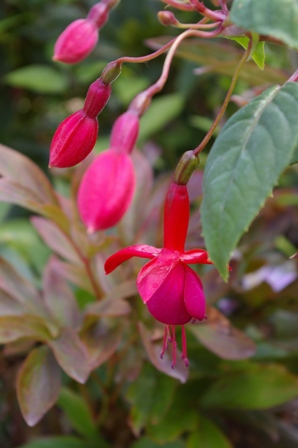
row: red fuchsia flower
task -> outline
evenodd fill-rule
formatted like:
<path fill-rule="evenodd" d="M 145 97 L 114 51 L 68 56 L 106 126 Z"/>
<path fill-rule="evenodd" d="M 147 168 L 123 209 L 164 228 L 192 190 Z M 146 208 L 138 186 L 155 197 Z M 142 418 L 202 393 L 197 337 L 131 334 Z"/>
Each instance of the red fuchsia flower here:
<path fill-rule="evenodd" d="M 117 224 L 123 216 L 131 203 L 135 187 L 135 177 L 134 170 L 130 154 L 136 142 L 139 128 L 139 118 L 133 113 L 128 111 L 119 117 L 113 126 L 111 138 L 111 147 L 97 156 L 85 173 L 81 182 L 78 193 L 78 206 L 81 217 L 87 228 L 89 233 L 100 230 L 104 230 Z"/>
<path fill-rule="evenodd" d="M 71 64 L 80 62 L 90 54 L 98 42 L 99 34 L 99 29 L 104 25 L 108 18 L 108 11 L 109 9 L 105 2 L 100 2 L 91 9 L 86 19 L 79 19 L 73 22 L 61 33 L 56 42 L 54 48 L 54 53 L 53 60 Z"/>
<path fill-rule="evenodd" d="M 62 168 L 74 166 L 86 158 L 93 148 L 96 142 L 98 131 L 97 115 L 102 111 L 110 97 L 111 91 L 111 85 L 105 83 L 99 78 L 89 87 L 83 109 L 76 112 L 64 120 L 58 127 L 51 142 L 49 167 L 57 167 Z"/>
<path fill-rule="evenodd" d="M 202 283 L 198 275 L 187 264 L 211 264 L 207 252 L 201 249 L 184 250 L 189 220 L 189 197 L 186 185 L 180 185 L 173 182 L 170 187 L 166 197 L 164 213 L 164 245 L 162 249 L 146 245 L 135 245 L 122 249 L 106 260 L 105 269 L 107 275 L 123 262 L 135 256 L 152 259 L 140 271 L 137 278 L 137 285 L 140 296 L 151 314 L 159 321 L 165 324 L 165 329 L 163 345 L 161 356 L 162 358 L 167 346 L 168 339 L 172 342 L 173 356 L 172 368 L 176 362 L 176 352 L 175 325 L 182 325 L 182 357 L 187 367 L 188 365 L 186 342 L 186 337 L 184 325 L 194 319 L 202 321 L 205 317 L 206 307 Z"/>

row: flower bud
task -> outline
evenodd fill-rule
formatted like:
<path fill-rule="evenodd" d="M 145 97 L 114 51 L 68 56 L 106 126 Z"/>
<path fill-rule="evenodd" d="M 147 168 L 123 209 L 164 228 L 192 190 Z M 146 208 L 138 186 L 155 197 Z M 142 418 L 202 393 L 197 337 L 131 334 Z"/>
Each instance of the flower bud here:
<path fill-rule="evenodd" d="M 78 19 L 70 24 L 62 33 L 58 38 L 55 44 L 53 60 L 71 64 L 80 62 L 89 55 L 94 48 L 98 40 L 98 29 L 96 24 L 94 21 L 86 19 Z"/>
<path fill-rule="evenodd" d="M 64 120 L 57 129 L 52 140 L 50 148 L 50 156 L 49 167 L 57 167 L 62 168 L 74 166 L 83 160 L 92 150 L 95 144 L 98 132 L 98 126 L 97 119 L 88 117 L 83 110 L 79 110 Z"/>
<path fill-rule="evenodd" d="M 178 22 L 175 16 L 172 12 L 168 11 L 159 11 L 158 14 L 158 18 L 160 23 L 165 26 L 172 25 L 177 25 L 178 23 Z"/>
<path fill-rule="evenodd" d="M 135 185 L 135 178 L 133 165 L 129 155 L 111 148 L 98 155 L 86 171 L 81 182 L 78 193 L 78 207 L 80 215 L 87 228 L 89 233 L 106 229 L 113 226 L 119 222 L 130 205 L 133 196 Z"/>
<path fill-rule="evenodd" d="M 96 118 L 101 111 L 102 111 L 109 99 L 111 94 L 111 88 L 110 84 L 105 84 L 107 83 L 102 82 L 101 77 L 94 82 L 90 86 L 87 93 L 83 109 L 86 114 L 89 118 Z"/>
<path fill-rule="evenodd" d="M 89 20 L 95 23 L 97 28 L 100 29 L 106 22 L 108 18 L 108 9 L 107 5 L 101 2 L 93 6 L 89 12 L 87 18 L 87 20 Z"/>
<path fill-rule="evenodd" d="M 127 111 L 118 118 L 113 125 L 110 142 L 110 147 L 129 154 L 134 147 L 138 137 L 139 129 L 139 119 L 137 115 L 131 111 Z"/>

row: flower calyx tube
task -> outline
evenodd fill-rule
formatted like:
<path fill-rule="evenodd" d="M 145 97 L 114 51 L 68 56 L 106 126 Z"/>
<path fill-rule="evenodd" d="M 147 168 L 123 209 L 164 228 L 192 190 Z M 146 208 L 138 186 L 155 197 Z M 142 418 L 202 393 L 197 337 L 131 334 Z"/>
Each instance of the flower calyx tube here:
<path fill-rule="evenodd" d="M 97 116 L 102 111 L 109 99 L 111 94 L 111 86 L 102 82 L 100 77 L 89 87 L 83 108 L 66 118 L 58 127 L 53 137 L 50 148 L 50 156 L 49 167 L 57 167 L 62 168 L 71 167 L 79 163 L 90 153 L 94 146 L 97 138 L 98 128 Z"/>
<path fill-rule="evenodd" d="M 206 306 L 202 283 L 197 273 L 190 268 L 187 264 L 212 264 L 206 251 L 202 249 L 193 249 L 188 251 L 184 249 L 189 219 L 189 198 L 186 184 L 182 185 L 172 182 L 166 196 L 164 211 L 164 245 L 162 249 L 146 245 L 136 245 L 125 248 L 117 252 L 106 260 L 105 267 L 107 275 L 123 262 L 135 256 L 151 260 L 140 271 L 137 278 L 137 285 L 140 296 L 153 317 L 165 325 L 165 334 L 161 356 L 162 357 L 167 347 L 168 340 L 172 341 L 172 367 L 175 367 L 176 355 L 175 326 L 182 325 L 182 357 L 187 367 L 188 365 L 186 342 L 185 324 L 195 319 L 201 321 L 206 317 Z"/>
<path fill-rule="evenodd" d="M 83 176 L 78 193 L 78 206 L 81 217 L 86 226 L 89 233 L 109 228 L 117 224 L 123 216 L 128 208 L 132 200 L 135 188 L 135 178 L 134 169 L 130 154 L 137 140 L 139 129 L 139 119 L 137 115 L 132 112 L 128 111 L 118 118 L 114 124 L 111 135 L 110 148 L 98 155 Z"/>

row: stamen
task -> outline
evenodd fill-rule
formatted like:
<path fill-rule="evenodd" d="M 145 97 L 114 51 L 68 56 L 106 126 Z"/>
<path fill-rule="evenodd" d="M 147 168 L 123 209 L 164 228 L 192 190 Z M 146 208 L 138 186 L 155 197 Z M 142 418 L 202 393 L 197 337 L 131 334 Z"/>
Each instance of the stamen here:
<path fill-rule="evenodd" d="M 162 350 L 160 354 L 160 358 L 163 359 L 164 354 L 166 349 L 167 349 L 168 345 L 169 329 L 167 324 L 164 329 L 164 334 Z"/>
<path fill-rule="evenodd" d="M 187 355 L 187 345 L 186 334 L 184 325 L 182 325 L 182 360 L 183 360 L 186 367 L 190 366 L 189 365 L 189 361 Z"/>
<path fill-rule="evenodd" d="M 175 327 L 174 325 L 170 326 L 172 327 L 172 362 L 171 366 L 173 370 L 174 369 L 176 362 L 176 347 L 177 347 L 175 331 Z"/>

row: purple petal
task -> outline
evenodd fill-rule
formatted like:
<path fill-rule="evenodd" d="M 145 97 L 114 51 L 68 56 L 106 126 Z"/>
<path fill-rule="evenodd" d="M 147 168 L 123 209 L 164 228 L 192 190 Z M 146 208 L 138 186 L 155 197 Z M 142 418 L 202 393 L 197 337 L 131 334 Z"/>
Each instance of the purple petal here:
<path fill-rule="evenodd" d="M 142 258 L 152 258 L 156 257 L 160 253 L 161 249 L 156 248 L 152 246 L 146 245 L 133 245 L 135 246 L 130 246 L 123 249 L 117 252 L 107 259 L 104 266 L 106 274 L 108 274 L 118 267 L 122 263 L 127 260 L 135 256 Z"/>
<path fill-rule="evenodd" d="M 204 320 L 206 313 L 206 305 L 205 298 L 203 290 L 202 283 L 199 277 L 192 269 L 185 265 L 185 274 L 184 297 L 185 305 L 188 312 L 192 317 L 198 320 Z"/>
<path fill-rule="evenodd" d="M 164 280 L 156 291 L 146 303 L 149 311 L 157 320 L 167 325 L 182 325 L 190 321 L 191 317 L 186 308 L 184 302 L 184 291 L 185 267 L 182 263 L 178 263 L 168 274 L 164 279 Z M 150 276 L 151 279 L 154 283 L 154 277 Z"/>
<path fill-rule="evenodd" d="M 209 258 L 208 259 L 208 254 L 205 250 L 199 249 L 192 249 L 180 255 L 180 260 L 185 263 L 190 264 L 213 264 Z"/>

